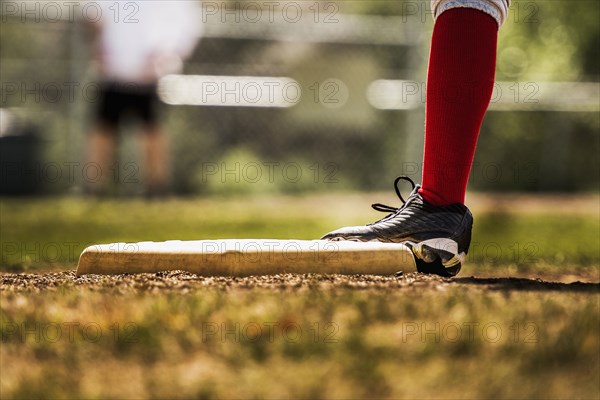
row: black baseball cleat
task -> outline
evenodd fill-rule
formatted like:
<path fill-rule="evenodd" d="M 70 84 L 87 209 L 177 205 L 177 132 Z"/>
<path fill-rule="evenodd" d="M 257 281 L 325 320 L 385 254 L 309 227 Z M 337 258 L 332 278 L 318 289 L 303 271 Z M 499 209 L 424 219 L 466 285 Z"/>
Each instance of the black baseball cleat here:
<path fill-rule="evenodd" d="M 397 208 L 377 203 L 372 205 L 375 210 L 390 213 L 386 217 L 371 224 L 360 226 L 345 227 L 331 232 L 323 236 L 322 239 L 336 241 L 340 240 L 361 241 L 365 242 L 372 241 L 400 243 L 404 243 L 410 248 L 414 255 L 418 271 L 446 276 L 454 276 L 459 272 L 464 261 L 470 245 L 473 219 L 472 215 L 468 208 L 462 204 L 457 203 L 445 206 L 435 206 L 426 201 L 418 192 L 420 186 L 415 184 L 410 178 L 402 176 L 397 178 L 394 183 L 395 190 L 403 205 Z M 412 192 L 405 201 L 397 184 L 402 180 L 410 182 L 412 186 Z"/>

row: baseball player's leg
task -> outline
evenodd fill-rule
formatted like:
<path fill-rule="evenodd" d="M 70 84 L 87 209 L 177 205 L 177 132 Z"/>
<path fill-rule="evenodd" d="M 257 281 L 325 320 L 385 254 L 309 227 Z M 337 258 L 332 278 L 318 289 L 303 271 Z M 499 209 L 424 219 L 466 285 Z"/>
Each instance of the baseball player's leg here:
<path fill-rule="evenodd" d="M 146 194 L 149 197 L 161 196 L 166 194 L 169 186 L 169 139 L 158 124 L 144 125 L 141 137 L 144 155 L 144 179 Z"/>
<path fill-rule="evenodd" d="M 115 160 L 115 153 L 117 145 L 117 135 L 118 127 L 121 117 L 122 100 L 119 94 L 115 90 L 114 82 L 104 82 L 100 85 L 99 100 L 95 113 L 96 113 L 94 125 L 89 134 L 87 140 L 87 161 L 88 165 L 86 170 L 97 171 L 96 176 L 86 176 L 85 183 L 85 189 L 88 194 L 99 196 L 106 195 L 110 189 L 111 183 L 113 164 Z"/>
<path fill-rule="evenodd" d="M 480 126 L 491 97 L 494 76 L 497 32 L 507 15 L 508 0 L 433 0 L 432 4 L 436 18 L 431 47 L 427 83 L 425 144 L 423 174 L 423 187 L 413 184 L 413 190 L 407 199 L 403 200 L 397 185 L 402 178 L 395 180 L 396 191 L 403 203 L 401 207 L 397 208 L 376 204 L 372 206 L 377 210 L 390 213 L 385 218 L 369 225 L 342 228 L 324 235 L 323 239 L 395 242 L 408 242 L 416 256 L 421 270 L 446 275 L 455 275 L 459 271 L 469 247 L 471 239 L 472 215 L 463 202 Z"/>
<path fill-rule="evenodd" d="M 144 155 L 143 175 L 146 194 L 149 197 L 158 197 L 166 194 L 169 186 L 170 165 L 169 154 L 169 141 L 167 136 L 161 127 L 160 118 L 160 103 L 158 98 L 156 85 L 152 84 L 140 88 L 139 93 L 137 93 L 137 113 L 143 123 L 142 128 L 141 143 Z"/>
<path fill-rule="evenodd" d="M 441 205 L 456 203 L 463 203 L 479 132 L 484 115 L 488 107 L 493 88 L 495 71 L 497 32 L 498 25 L 493 17 L 475 8 L 449 8 L 436 19 L 431 45 L 426 88 L 426 104 L 425 143 L 421 195 L 432 204 Z"/>

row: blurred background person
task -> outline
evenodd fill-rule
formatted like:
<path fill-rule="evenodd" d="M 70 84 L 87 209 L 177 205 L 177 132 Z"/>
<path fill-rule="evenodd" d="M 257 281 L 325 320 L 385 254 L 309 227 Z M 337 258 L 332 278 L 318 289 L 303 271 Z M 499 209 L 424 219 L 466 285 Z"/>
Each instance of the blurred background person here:
<path fill-rule="evenodd" d="M 130 119 L 134 119 L 141 124 L 140 142 L 143 154 L 142 176 L 146 195 L 151 197 L 167 194 L 170 178 L 169 139 L 161 127 L 157 91 L 158 80 L 167 74 L 180 72 L 184 61 L 193 52 L 201 33 L 200 2 L 188 1 L 138 1 L 123 3 L 102 3 L 102 16 L 99 21 L 92 24 L 95 66 L 99 75 L 100 91 L 94 115 L 94 125 L 88 137 L 87 150 L 87 162 L 96 164 L 102 175 L 98 181 L 88 183 L 87 191 L 94 195 L 104 195 L 110 191 L 113 166 L 115 162 L 119 128 Z"/>

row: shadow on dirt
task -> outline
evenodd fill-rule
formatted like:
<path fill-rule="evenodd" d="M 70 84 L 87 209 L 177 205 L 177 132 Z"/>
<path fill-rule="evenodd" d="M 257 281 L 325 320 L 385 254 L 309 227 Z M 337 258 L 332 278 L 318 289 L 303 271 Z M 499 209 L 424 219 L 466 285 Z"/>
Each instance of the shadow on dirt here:
<path fill-rule="evenodd" d="M 452 281 L 459 284 L 476 285 L 486 285 L 489 289 L 496 290 L 511 290 L 534 291 L 551 291 L 574 292 L 600 293 L 600 283 L 575 282 L 571 283 L 549 282 L 538 279 L 518 278 L 511 277 L 493 278 L 463 277 L 465 278 L 454 278 Z"/>

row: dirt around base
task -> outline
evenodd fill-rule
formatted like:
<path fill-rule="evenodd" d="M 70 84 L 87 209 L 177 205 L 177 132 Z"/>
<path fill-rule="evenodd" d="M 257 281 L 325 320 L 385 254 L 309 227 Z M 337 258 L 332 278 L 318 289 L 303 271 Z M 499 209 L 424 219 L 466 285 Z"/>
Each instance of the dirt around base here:
<path fill-rule="evenodd" d="M 205 277 L 182 271 L 175 271 L 154 273 L 111 275 L 99 275 L 91 274 L 77 277 L 74 270 L 41 274 L 19 273 L 0 274 L 0 292 L 51 291 L 79 288 L 96 291 L 136 292 L 175 291 L 184 293 L 192 290 L 213 289 L 223 290 L 264 288 L 276 290 L 347 289 L 363 290 L 370 289 L 445 290 L 451 287 L 464 286 L 473 289 L 548 291 L 600 292 L 600 283 L 575 282 L 571 283 L 548 282 L 538 279 L 503 277 L 492 278 L 466 277 L 446 278 L 418 273 L 398 274 L 391 276 L 365 275 L 303 274 L 284 274 L 244 277 Z"/>

